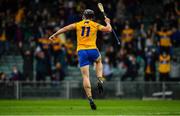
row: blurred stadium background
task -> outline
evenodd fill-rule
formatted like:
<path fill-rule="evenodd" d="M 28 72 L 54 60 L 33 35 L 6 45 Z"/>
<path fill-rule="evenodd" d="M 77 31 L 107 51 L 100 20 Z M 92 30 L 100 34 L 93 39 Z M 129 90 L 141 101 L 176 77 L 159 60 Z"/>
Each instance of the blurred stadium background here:
<path fill-rule="evenodd" d="M 76 38 L 75 31 L 60 35 L 58 40 L 51 44 L 48 38 L 53 32 L 66 25 L 81 20 L 81 15 L 84 9 L 89 8 L 95 11 L 96 17 L 96 21 L 104 24 L 102 15 L 97 7 L 97 0 L 12 0 L 0 0 L 0 98 L 5 99 L 45 98 L 58 98 L 69 99 L 76 98 L 80 99 L 85 97 L 82 87 L 81 76 L 78 66 L 78 60 L 76 52 Z M 112 24 L 121 42 L 120 47 L 116 42 L 112 34 L 98 33 L 97 43 L 103 57 L 104 71 L 104 75 L 106 78 L 104 95 L 98 95 L 96 91 L 96 82 L 95 73 L 92 66 L 90 72 L 93 88 L 94 97 L 104 99 L 163 99 L 180 99 L 180 12 L 180 0 L 101 0 L 105 7 L 107 14 L 111 19 Z"/>

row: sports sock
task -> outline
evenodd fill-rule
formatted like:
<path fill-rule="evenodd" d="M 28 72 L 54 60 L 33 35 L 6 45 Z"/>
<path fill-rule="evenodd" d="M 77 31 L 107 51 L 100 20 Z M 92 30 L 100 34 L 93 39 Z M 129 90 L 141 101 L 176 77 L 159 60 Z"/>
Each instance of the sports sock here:
<path fill-rule="evenodd" d="M 103 77 L 98 77 L 98 79 L 102 84 L 105 79 L 104 77 Z"/>
<path fill-rule="evenodd" d="M 90 103 L 93 103 L 93 100 L 92 96 L 89 96 L 88 99 Z"/>

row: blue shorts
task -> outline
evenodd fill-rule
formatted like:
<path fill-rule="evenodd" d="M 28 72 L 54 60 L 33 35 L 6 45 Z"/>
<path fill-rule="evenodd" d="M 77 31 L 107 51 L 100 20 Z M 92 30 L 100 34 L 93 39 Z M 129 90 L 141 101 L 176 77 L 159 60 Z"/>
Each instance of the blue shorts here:
<path fill-rule="evenodd" d="M 99 49 L 91 49 L 89 50 L 79 50 L 78 52 L 78 56 L 80 67 L 84 67 L 83 66 L 94 64 L 92 63 L 95 62 L 98 58 L 100 55 L 99 51 L 97 50 Z"/>

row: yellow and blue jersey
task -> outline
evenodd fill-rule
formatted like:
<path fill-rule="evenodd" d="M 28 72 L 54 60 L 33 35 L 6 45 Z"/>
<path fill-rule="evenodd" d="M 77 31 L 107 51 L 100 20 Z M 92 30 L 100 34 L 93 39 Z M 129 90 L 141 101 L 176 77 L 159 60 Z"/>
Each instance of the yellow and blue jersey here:
<path fill-rule="evenodd" d="M 79 61 L 80 67 L 81 67 L 92 64 L 94 62 L 100 57 L 100 54 L 98 50 L 96 45 L 97 33 L 100 29 L 101 31 L 104 26 L 103 26 L 93 21 L 89 20 L 82 20 L 82 21 L 75 23 L 76 28 L 77 40 L 77 48 Z"/>
<path fill-rule="evenodd" d="M 61 39 L 57 38 L 55 38 L 52 44 L 53 51 L 59 51 L 61 48 Z"/>
<path fill-rule="evenodd" d="M 50 43 L 51 43 L 49 39 L 47 38 L 40 38 L 39 37 L 38 42 L 41 46 L 43 50 L 48 50 L 50 47 Z"/>
<path fill-rule="evenodd" d="M 121 37 L 122 42 L 127 43 L 132 41 L 133 39 L 134 30 L 132 29 L 124 29 L 122 32 L 122 39 Z"/>
<path fill-rule="evenodd" d="M 170 55 L 162 56 L 161 54 L 159 57 L 159 68 L 158 68 L 160 73 L 166 73 L 170 72 L 170 57 L 171 59 Z"/>
<path fill-rule="evenodd" d="M 96 49 L 97 48 L 96 43 L 97 35 L 97 31 L 102 29 L 104 27 L 98 23 L 95 22 L 90 20 L 82 20 L 82 21 L 75 23 L 76 27 L 77 41 L 77 51 L 82 50 L 92 49 Z"/>
<path fill-rule="evenodd" d="M 159 38 L 160 36 L 159 40 L 160 46 L 164 46 L 167 47 L 172 46 L 171 42 L 171 38 L 170 37 L 172 33 L 173 32 L 167 31 L 169 32 L 158 32 Z"/>

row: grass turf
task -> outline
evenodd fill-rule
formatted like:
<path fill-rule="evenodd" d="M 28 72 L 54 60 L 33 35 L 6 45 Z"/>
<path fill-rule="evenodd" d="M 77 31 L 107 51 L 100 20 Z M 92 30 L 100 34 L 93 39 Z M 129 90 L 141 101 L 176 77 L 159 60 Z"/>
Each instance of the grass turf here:
<path fill-rule="evenodd" d="M 93 111 L 91 110 L 87 100 L 0 100 L 0 115 L 153 115 L 151 116 L 158 115 L 169 115 L 167 116 L 174 115 L 180 115 L 180 101 L 165 101 L 161 100 L 157 101 L 150 101 L 130 100 L 95 100 L 95 102 L 97 106 L 97 110 Z"/>

